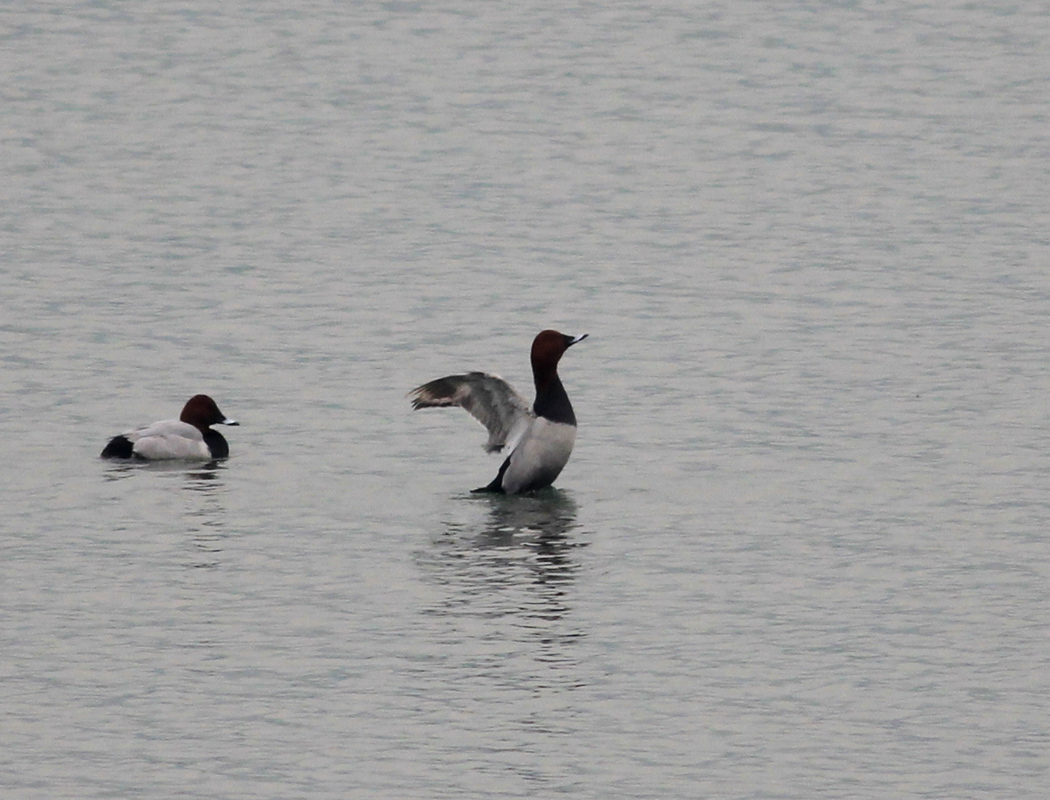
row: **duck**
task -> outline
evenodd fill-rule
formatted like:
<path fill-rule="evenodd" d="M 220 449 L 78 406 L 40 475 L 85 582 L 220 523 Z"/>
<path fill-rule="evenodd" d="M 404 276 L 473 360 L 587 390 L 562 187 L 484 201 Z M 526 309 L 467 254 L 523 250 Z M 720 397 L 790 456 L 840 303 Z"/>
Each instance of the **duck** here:
<path fill-rule="evenodd" d="M 588 334 L 572 336 L 548 329 L 540 332 L 531 345 L 531 363 L 536 392 L 535 401 L 531 404 L 508 383 L 497 375 L 480 372 L 451 375 L 430 381 L 408 392 L 414 409 L 455 406 L 462 407 L 488 430 L 488 439 L 484 447 L 490 453 L 506 449 L 508 453 L 496 476 L 489 484 L 473 491 L 509 495 L 533 492 L 553 484 L 568 462 L 576 440 L 577 422 L 573 408 L 557 372 L 559 361 L 568 349 L 587 338 Z"/>
<path fill-rule="evenodd" d="M 132 458 L 151 461 L 176 459 L 199 460 L 211 460 L 229 457 L 229 446 L 226 440 L 219 432 L 212 430 L 210 426 L 218 424 L 237 426 L 239 422 L 228 418 L 222 413 L 213 399 L 207 395 L 199 394 L 190 398 L 183 408 L 178 420 L 164 420 L 117 435 L 111 439 L 100 454 L 100 458 Z"/>

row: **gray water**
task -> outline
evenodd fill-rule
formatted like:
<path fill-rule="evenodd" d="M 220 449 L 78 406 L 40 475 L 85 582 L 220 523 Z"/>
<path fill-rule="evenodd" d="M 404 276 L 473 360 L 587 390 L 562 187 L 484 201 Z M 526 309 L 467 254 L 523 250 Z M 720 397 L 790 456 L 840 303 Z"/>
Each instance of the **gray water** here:
<path fill-rule="evenodd" d="M 1050 372 L 1049 13 L 1038 4 L 848 3 L 286 3 L 8 3 L 0 12 L 0 343 L 0 487 L 0 795 L 18 800 L 72 798 L 1043 798 L 1050 781 Z M 471 496 L 500 465 L 481 451 L 485 431 L 459 409 L 411 412 L 405 393 L 423 381 L 467 368 L 497 371 L 529 395 L 528 343 L 546 326 L 591 337 L 566 355 L 561 372 L 581 424 L 576 451 L 555 490 L 527 499 Z M 233 457 L 217 465 L 122 466 L 96 458 L 113 433 L 176 413 L 195 392 L 207 392 L 243 427 L 226 430 Z"/>

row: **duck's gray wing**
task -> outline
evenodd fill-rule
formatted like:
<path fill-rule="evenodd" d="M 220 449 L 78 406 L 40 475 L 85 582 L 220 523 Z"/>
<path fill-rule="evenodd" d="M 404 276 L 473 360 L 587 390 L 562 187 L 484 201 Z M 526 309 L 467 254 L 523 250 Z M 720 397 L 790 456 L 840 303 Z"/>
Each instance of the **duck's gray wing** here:
<path fill-rule="evenodd" d="M 534 417 L 530 404 L 505 381 L 497 376 L 480 372 L 473 372 L 465 374 L 448 376 L 434 380 L 416 388 L 409 393 L 414 409 L 448 406 L 461 406 L 488 429 L 489 435 L 485 448 L 489 453 L 499 451 L 509 443 L 512 447 L 528 427 Z"/>
<path fill-rule="evenodd" d="M 163 420 L 141 428 L 125 432 L 122 436 L 132 443 L 132 453 L 148 460 L 177 459 L 211 459 L 211 453 L 200 430 L 191 424 L 177 420 Z"/>

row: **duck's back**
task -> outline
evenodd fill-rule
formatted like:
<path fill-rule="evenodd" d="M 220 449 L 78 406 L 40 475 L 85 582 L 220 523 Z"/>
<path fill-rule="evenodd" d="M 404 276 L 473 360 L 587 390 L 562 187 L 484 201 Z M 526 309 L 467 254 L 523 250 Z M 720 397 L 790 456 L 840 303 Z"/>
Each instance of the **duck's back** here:
<path fill-rule="evenodd" d="M 209 459 L 213 456 L 200 430 L 191 424 L 177 420 L 163 420 L 145 427 L 126 432 L 121 437 L 130 442 L 133 456 L 149 460 L 180 459 Z"/>

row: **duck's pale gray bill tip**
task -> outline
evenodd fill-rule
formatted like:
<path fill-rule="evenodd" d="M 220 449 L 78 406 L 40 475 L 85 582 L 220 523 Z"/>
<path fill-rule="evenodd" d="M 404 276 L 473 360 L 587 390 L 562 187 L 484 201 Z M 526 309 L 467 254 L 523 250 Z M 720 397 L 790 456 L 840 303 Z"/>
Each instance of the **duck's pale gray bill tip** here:
<path fill-rule="evenodd" d="M 589 334 L 583 334 L 572 339 L 569 345 L 570 346 L 574 345 L 582 341 L 587 338 L 588 338 Z"/>
<path fill-rule="evenodd" d="M 222 424 L 230 426 L 239 426 L 239 422 L 235 420 L 229 419 L 225 419 L 222 423 Z"/>

